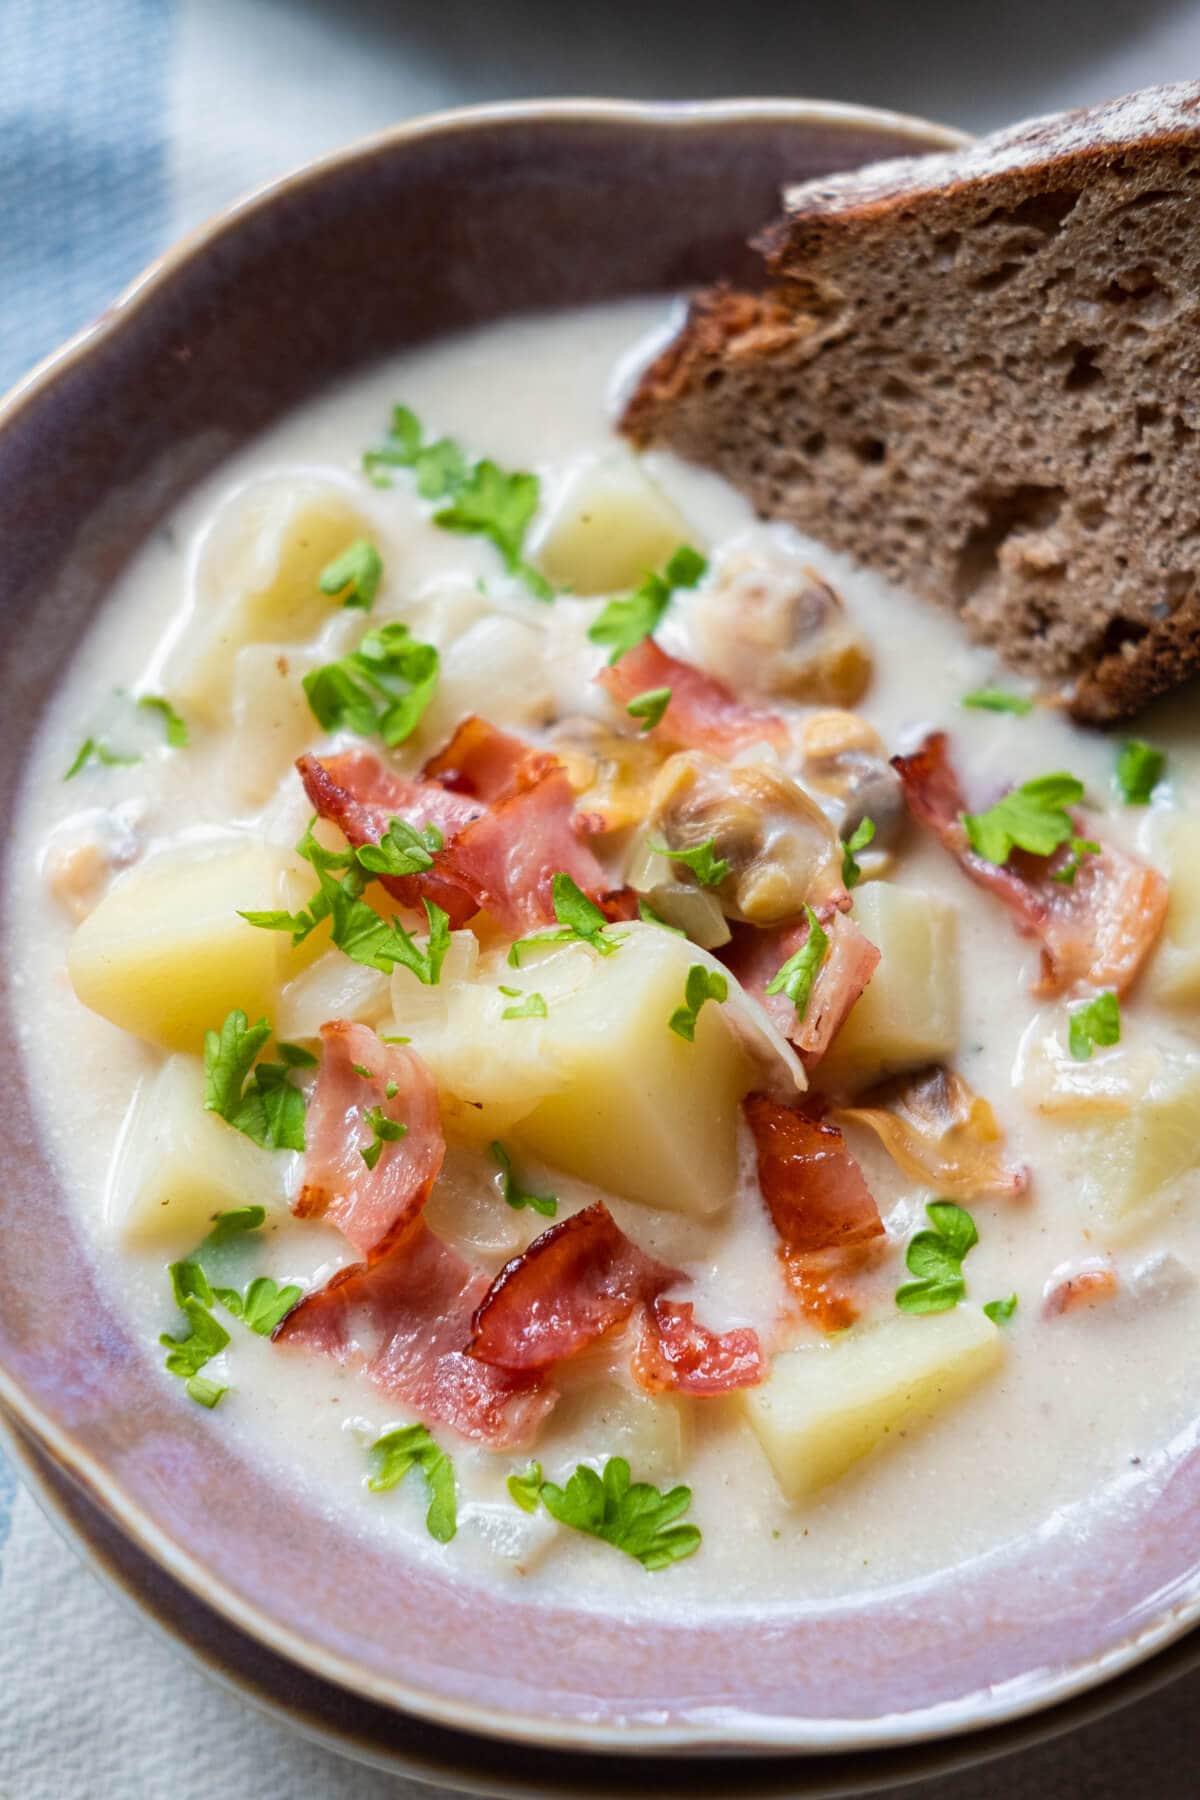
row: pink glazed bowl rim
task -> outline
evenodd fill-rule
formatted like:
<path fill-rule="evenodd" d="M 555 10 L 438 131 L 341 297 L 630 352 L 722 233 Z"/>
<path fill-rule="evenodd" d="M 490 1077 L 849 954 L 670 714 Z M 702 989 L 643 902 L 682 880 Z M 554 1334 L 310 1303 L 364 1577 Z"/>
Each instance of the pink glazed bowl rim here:
<path fill-rule="evenodd" d="M 366 1550 L 259 1479 L 248 1500 L 267 1536 L 222 1506 L 219 1478 L 230 1470 L 181 1397 L 165 1395 L 145 1346 L 133 1345 L 82 1265 L 83 1247 L 66 1236 L 53 1267 L 75 1256 L 82 1332 L 49 1346 L 35 1316 L 40 1293 L 49 1319 L 50 1268 L 23 1202 L 48 1186 L 9 1030 L 10 1117 L 0 1127 L 5 1192 L 0 1198 L 0 1402 L 58 1465 L 75 1478 L 148 1556 L 242 1631 L 326 1681 L 443 1726 L 545 1748 L 638 1753 L 830 1753 L 908 1744 L 1009 1721 L 1080 1693 L 1178 1639 L 1200 1616 L 1200 1452 L 1194 1435 L 1165 1454 L 1157 1476 L 1036 1538 L 938 1578 L 919 1599 L 900 1591 L 791 1612 L 684 1622 L 615 1618 L 490 1594 Z M 337 263 L 335 215 L 348 194 L 380 207 L 444 208 L 447 190 L 471 213 L 475 185 L 493 183 L 471 228 L 479 235 L 514 191 L 571 220 L 599 188 L 597 220 L 611 212 L 614 183 L 631 209 L 651 180 L 702 183 L 759 156 L 759 176 L 792 147 L 777 174 L 820 172 L 874 155 L 949 147 L 961 134 L 899 115 L 819 102 L 752 99 L 662 106 L 586 100 L 473 107 L 404 124 L 274 182 L 195 232 L 151 265 L 102 317 L 35 369 L 0 405 L 0 530 L 9 546 L 54 524 L 55 494 L 31 485 L 14 495 L 5 453 L 26 477 L 46 456 L 46 433 L 71 424 L 72 406 L 119 407 L 122 357 L 146 355 L 148 409 L 165 406 L 155 358 L 199 364 L 230 282 L 254 280 L 256 252 L 288 250 L 316 217 Z M 147 498 L 119 525 L 99 523 L 63 597 L 85 619 L 132 545 L 199 472 L 186 465 L 150 468 Z M 0 588 L 0 661 L 14 690 L 4 711 L 17 724 L 0 747 L 0 817 L 20 786 L 21 704 L 31 725 L 52 679 L 19 629 L 2 635 L 22 593 Z M 719 272 L 702 243 L 659 268 L 652 286 L 680 286 Z M 64 491 L 82 474 L 103 489 L 106 464 L 63 473 Z M 345 1583 L 361 1603 L 356 1626 L 338 1612 Z M 770 206 L 745 198 L 747 232 L 768 216 Z M 368 1600 L 390 1574 L 389 1607 L 376 1616 Z M 119 452 L 112 448 L 111 496 L 124 502 Z M 438 257 L 472 258 L 471 231 Z M 317 1586 L 307 1608 L 294 1586 L 303 1571 Z M 400 1630 L 404 1620 L 421 1626 L 420 1656 Z M 101 1396 L 84 1360 L 99 1358 L 106 1372 Z M 200 428 L 203 468 L 220 457 Z M 325 1588 L 325 1562 L 342 1555 L 335 1581 Z M 18 662 L 32 698 L 21 701 L 13 668 Z M 182 1495 L 199 1485 L 200 1500 L 185 1517 Z M 8 968 L 0 971 L 0 1029 L 6 1002 Z M 253 429 L 292 403 L 270 403 Z"/>

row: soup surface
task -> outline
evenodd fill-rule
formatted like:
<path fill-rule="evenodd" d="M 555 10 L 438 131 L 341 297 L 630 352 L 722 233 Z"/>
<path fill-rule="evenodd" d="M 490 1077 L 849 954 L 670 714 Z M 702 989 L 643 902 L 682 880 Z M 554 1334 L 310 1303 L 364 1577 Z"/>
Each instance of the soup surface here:
<path fill-rule="evenodd" d="M 28 1075 L 68 1195 L 130 1322 L 185 1406 L 305 1487 L 316 1507 L 472 1579 L 521 1580 L 590 1606 L 772 1607 L 914 1581 L 1032 1531 L 1085 1533 L 1096 1496 L 1161 1480 L 1194 1417 L 1200 1235 L 1195 1146 L 1200 1128 L 1200 766 L 1185 702 L 1159 709 L 1133 744 L 1083 732 L 1018 686 L 948 620 L 752 512 L 726 484 L 663 455 L 635 459 L 613 429 L 621 387 L 671 322 L 660 303 L 507 322 L 376 367 L 285 420 L 190 497 L 125 575 L 79 650 L 36 743 L 9 865 Z"/>

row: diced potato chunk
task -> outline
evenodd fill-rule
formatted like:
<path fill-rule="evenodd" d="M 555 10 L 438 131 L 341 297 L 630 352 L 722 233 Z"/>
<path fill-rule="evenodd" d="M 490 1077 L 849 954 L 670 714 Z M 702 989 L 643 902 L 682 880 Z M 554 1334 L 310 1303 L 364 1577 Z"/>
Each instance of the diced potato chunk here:
<path fill-rule="evenodd" d="M 695 537 L 673 504 L 651 483 L 637 462 L 623 455 L 602 460 L 581 471 L 565 489 L 536 551 L 537 563 L 551 582 L 582 595 L 606 594 L 637 585 L 647 570 L 659 569 L 679 545 Z"/>
<path fill-rule="evenodd" d="M 262 1149 L 220 1117 L 203 1109 L 204 1067 L 197 1057 L 177 1055 L 170 1058 L 142 1092 L 111 1186 L 111 1207 L 126 1241 L 141 1246 L 172 1246 L 186 1251 L 208 1232 L 214 1213 L 256 1203 L 270 1209 L 287 1209 L 286 1176 L 290 1157 Z"/>
<path fill-rule="evenodd" d="M 221 723 L 229 716 L 233 658 L 244 645 L 268 641 L 293 644 L 311 638 L 338 608 L 338 601 L 319 592 L 321 570 L 356 539 L 373 535 L 367 520 L 337 483 L 314 478 L 264 481 L 236 499 L 218 519 L 203 548 L 196 577 L 193 612 L 167 666 L 165 687 L 186 715 Z"/>
<path fill-rule="evenodd" d="M 634 1480 L 647 1480 L 659 1485 L 672 1482 L 682 1471 L 687 1436 L 685 1407 L 674 1397 L 635 1392 L 611 1380 L 590 1380 L 564 1395 L 554 1415 L 553 1424 L 540 1443 L 539 1454 L 549 1475 L 563 1481 L 583 1459 L 595 1457 L 599 1447 L 605 1456 L 621 1455 L 629 1462 Z"/>
<path fill-rule="evenodd" d="M 166 854 L 120 878 L 75 932 L 68 949 L 68 972 L 80 1001 L 122 1028 L 169 1049 L 200 1050 L 206 1029 L 218 1027 L 231 1009 L 241 1007 L 252 1021 L 264 1014 L 273 1018 L 280 987 L 322 948 L 329 928 L 323 927 L 295 952 L 286 933 L 255 928 L 238 916 L 239 910 L 294 909 L 314 886 L 311 871 L 291 853 L 251 839 Z"/>
<path fill-rule="evenodd" d="M 1148 991 L 1156 998 L 1174 1005 L 1190 1005 L 1200 999 L 1200 815 L 1178 814 L 1165 821 L 1160 842 L 1169 886 L 1168 908 L 1162 939 L 1149 973 Z"/>
<path fill-rule="evenodd" d="M 945 1408 L 996 1367 L 1002 1356 L 1001 1334 L 980 1310 L 963 1304 L 942 1314 L 919 1316 L 899 1313 L 877 1325 L 851 1331 L 777 1355 L 766 1383 L 742 1393 L 744 1411 L 788 1499 L 798 1499 L 837 1479 L 878 1444 Z"/>
<path fill-rule="evenodd" d="M 1064 1160 L 1071 1171 L 1073 1188 L 1106 1237 L 1116 1240 L 1130 1235 L 1164 1211 L 1184 1186 L 1200 1187 L 1197 1151 L 1200 1140 L 1200 1060 L 1190 1056 L 1164 1054 L 1154 1075 L 1144 1086 L 1137 1081 L 1126 1111 L 1063 1129 L 1072 1142 Z"/>
<path fill-rule="evenodd" d="M 879 881 L 864 886 L 855 898 L 854 916 L 866 935 L 881 950 L 881 959 L 866 990 L 856 1003 L 820 1068 L 821 1085 L 854 1090 L 890 1074 L 953 1058 L 959 1039 L 959 998 L 956 913 L 954 907 L 930 895 Z"/>
<path fill-rule="evenodd" d="M 250 644 L 239 650 L 233 660 L 230 706 L 233 731 L 228 743 L 226 766 L 228 784 L 250 804 L 261 804 L 271 796 L 295 760 L 320 731 L 302 686 L 302 678 L 325 657 L 297 651 L 287 644 Z"/>
<path fill-rule="evenodd" d="M 437 743 L 449 737 L 458 723 L 473 711 L 482 710 L 493 724 L 524 730 L 544 725 L 554 713 L 554 697 L 545 662 L 547 642 L 546 632 L 515 618 L 494 612 L 473 622 L 442 652 L 439 684 L 433 700 L 422 721 L 422 740 Z"/>
<path fill-rule="evenodd" d="M 671 1015 L 681 1003 L 694 948 L 658 927 L 636 923 L 620 927 L 626 941 L 605 958 L 580 943 L 531 957 L 519 972 L 502 962 L 476 984 L 450 987 L 442 1019 L 396 1017 L 435 1071 L 449 1128 L 480 1140 L 502 1136 L 540 1161 L 636 1202 L 700 1216 L 713 1215 L 727 1204 L 735 1186 L 737 1105 L 754 1081 L 754 1067 L 715 1002 L 702 1007 L 693 1044 L 668 1029 Z M 521 1002 L 499 992 L 499 984 L 543 994 L 548 1017 L 503 1020 L 502 1013 Z"/>

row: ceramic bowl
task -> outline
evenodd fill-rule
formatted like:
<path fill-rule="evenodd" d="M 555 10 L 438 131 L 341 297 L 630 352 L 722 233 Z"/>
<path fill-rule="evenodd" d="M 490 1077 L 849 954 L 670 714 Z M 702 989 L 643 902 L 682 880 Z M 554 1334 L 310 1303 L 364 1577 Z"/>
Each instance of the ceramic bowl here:
<path fill-rule="evenodd" d="M 559 1751 L 756 1754 L 861 1751 L 989 1726 L 1079 1692 L 1183 1633 L 1200 1605 L 1200 1450 L 1177 1444 L 1156 1478 L 1102 1498 L 1037 1536 L 914 1589 L 697 1621 L 621 1617 L 472 1586 L 362 1542 L 231 1449 L 210 1420 L 161 1380 L 156 1347 L 136 1340 L 97 1277 L 44 1154 L 13 1041 L 20 992 L 9 966 L 0 971 L 0 1399 L 58 1468 L 71 1472 L 152 1563 L 263 1647 L 315 1677 L 427 1723 Z M 188 487 L 281 413 L 358 365 L 436 335 L 515 312 L 754 275 L 745 240 L 773 211 L 781 183 L 955 140 L 933 125 L 841 106 L 755 102 L 660 108 L 585 102 L 480 109 L 408 125 L 280 183 L 224 216 L 157 264 L 101 320 L 30 377 L 0 410 L 0 818 L 9 817 L 39 714 L 92 614 L 133 550 Z"/>

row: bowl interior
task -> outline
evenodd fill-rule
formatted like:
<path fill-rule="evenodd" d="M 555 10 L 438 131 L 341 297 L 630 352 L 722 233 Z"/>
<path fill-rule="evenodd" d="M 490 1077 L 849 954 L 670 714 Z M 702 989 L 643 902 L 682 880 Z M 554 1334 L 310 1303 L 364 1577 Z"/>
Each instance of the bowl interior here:
<path fill-rule="evenodd" d="M 1200 1459 L 1192 1448 L 1142 1494 L 1072 1535 L 1028 1543 L 930 1584 L 920 1596 L 879 1596 L 770 1618 L 687 1624 L 580 1613 L 450 1581 L 355 1539 L 235 1454 L 157 1374 L 152 1348 L 134 1341 L 95 1275 L 40 1144 L 14 1041 L 18 993 L 9 966 L 0 971 L 0 1065 L 7 1101 L 0 1124 L 0 1395 L 29 1431 L 163 1567 L 263 1643 L 365 1698 L 419 1712 L 427 1721 L 562 1747 L 832 1749 L 896 1742 L 1004 1718 L 1086 1685 L 1180 1631 L 1194 1606 L 1200 1529 Z M 746 102 L 740 105 L 657 109 L 590 104 L 486 110 L 404 129 L 273 189 L 171 257 L 106 319 L 11 398 L 0 417 L 0 718 L 0 814 L 10 816 L 39 714 L 87 622 L 131 552 L 181 493 L 257 430 L 352 367 L 443 332 L 523 310 L 755 276 L 745 239 L 771 215 L 782 183 L 954 140 L 931 127 L 845 108 Z"/>

